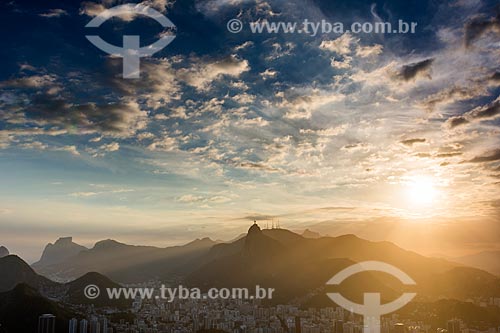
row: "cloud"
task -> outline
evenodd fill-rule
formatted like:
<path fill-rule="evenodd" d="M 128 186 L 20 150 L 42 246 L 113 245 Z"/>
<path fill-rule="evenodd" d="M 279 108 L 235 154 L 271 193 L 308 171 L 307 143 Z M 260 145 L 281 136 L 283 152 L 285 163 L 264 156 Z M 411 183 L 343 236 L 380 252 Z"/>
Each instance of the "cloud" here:
<path fill-rule="evenodd" d="M 469 123 L 469 121 L 463 116 L 452 116 L 454 117 L 450 117 L 446 122 L 449 128 L 453 128 Z"/>
<path fill-rule="evenodd" d="M 479 82 L 480 83 L 470 83 L 468 87 L 462 86 L 454 86 L 446 88 L 434 94 L 428 96 L 419 104 L 424 108 L 429 111 L 434 111 L 438 105 L 444 105 L 451 104 L 457 102 L 474 98 L 488 95 L 488 91 L 483 83 Z"/>
<path fill-rule="evenodd" d="M 214 203 L 218 204 L 233 201 L 229 198 L 225 196 L 220 195 L 210 196 L 200 196 L 189 194 L 182 196 L 178 198 L 177 199 L 178 202 L 187 203 Z"/>
<path fill-rule="evenodd" d="M 133 192 L 135 191 L 134 189 L 126 188 L 112 188 L 110 189 L 98 191 L 84 191 L 74 192 L 70 194 L 70 196 L 77 197 L 92 197 L 100 195 L 105 195 L 120 194 Z M 88 184 L 92 187 L 96 188 L 105 189 L 110 187 L 109 185 L 101 184 Z"/>
<path fill-rule="evenodd" d="M 321 49 L 336 53 L 340 55 L 346 55 L 351 53 L 351 44 L 357 40 L 351 36 L 353 35 L 346 33 L 339 37 L 334 40 L 326 40 L 321 42 L 320 47 Z"/>
<path fill-rule="evenodd" d="M 376 56 L 382 53 L 383 49 L 383 46 L 379 44 L 376 44 L 372 46 L 359 46 L 356 50 L 356 56 L 364 58 L 369 57 Z"/>
<path fill-rule="evenodd" d="M 277 71 L 267 68 L 264 72 L 260 73 L 260 76 L 265 80 L 267 79 L 276 77 L 277 73 L 278 75 Z"/>
<path fill-rule="evenodd" d="M 39 14 L 39 16 L 47 18 L 55 18 L 68 15 L 67 11 L 62 9 L 50 9 L 50 10 L 44 13 Z"/>
<path fill-rule="evenodd" d="M 473 122 L 476 122 L 484 120 L 493 119 L 500 115 L 500 97 L 495 100 L 487 105 L 480 106 L 470 111 L 463 114 L 464 115 L 450 117 L 446 122 L 449 128 L 452 128 Z"/>
<path fill-rule="evenodd" d="M 237 6 L 241 6 L 242 4 L 255 2 L 255 0 L 208 0 L 204 1 L 196 1 L 196 7 L 198 11 L 203 13 L 206 15 L 211 15 L 216 14 L 225 9 L 231 7 Z"/>
<path fill-rule="evenodd" d="M 132 80 L 124 80 L 120 77 L 113 77 L 109 83 L 121 92 L 141 99 L 145 99 L 148 107 L 155 109 L 159 109 L 172 101 L 180 98 L 180 88 L 175 69 L 171 65 L 180 59 L 175 58 L 169 59 L 151 59 L 146 61 L 142 60 L 141 65 L 141 78 Z M 122 63 L 121 59 L 108 58 L 108 63 L 112 71 L 121 72 Z"/>
<path fill-rule="evenodd" d="M 76 192 L 69 194 L 74 197 L 89 197 L 98 195 L 100 193 L 94 192 Z"/>
<path fill-rule="evenodd" d="M 106 7 L 102 4 L 93 2 L 89 2 L 85 1 L 87 2 L 82 2 L 82 6 L 79 11 L 80 15 L 86 15 L 92 17 L 94 17 L 98 15 L 105 10 L 106 10 Z"/>
<path fill-rule="evenodd" d="M 496 149 L 496 150 L 491 151 L 484 155 L 474 157 L 466 162 L 473 163 L 477 163 L 492 162 L 500 160 L 500 149 Z"/>
<path fill-rule="evenodd" d="M 322 107 L 332 103 L 342 101 L 345 97 L 343 94 L 331 91 L 315 88 L 313 89 L 291 89 L 277 96 L 281 99 L 276 103 L 276 106 L 284 110 L 285 114 L 284 116 L 289 119 L 311 119 L 312 113 Z"/>
<path fill-rule="evenodd" d="M 396 76 L 400 79 L 405 81 L 409 81 L 417 78 L 418 77 L 422 76 L 430 78 L 430 70 L 434 60 L 433 58 L 429 58 L 418 62 L 416 62 L 402 66 L 402 67 Z"/>
<path fill-rule="evenodd" d="M 347 69 L 351 68 L 351 65 L 352 57 L 348 56 L 344 56 L 344 60 L 342 61 L 338 61 L 334 58 L 331 58 L 331 59 L 330 63 L 331 67 L 338 69 Z"/>
<path fill-rule="evenodd" d="M 247 60 L 241 59 L 234 55 L 232 55 L 217 61 L 204 62 L 200 61 L 198 63 L 194 63 L 191 68 L 187 69 L 178 70 L 178 78 L 190 85 L 200 90 L 205 90 L 211 82 L 225 75 L 237 78 L 243 73 L 251 69 Z"/>
<path fill-rule="evenodd" d="M 94 2 L 88 1 L 82 2 L 79 14 L 88 16 L 93 17 L 97 16 L 107 9 L 121 4 L 121 1 L 111 0 L 104 0 L 100 2 Z M 167 8 L 171 6 L 175 1 L 161 0 L 147 0 L 139 3 L 135 4 L 137 9 L 140 10 L 139 6 L 151 7 L 161 12 L 165 12 Z M 127 22 L 131 21 L 138 15 L 124 10 L 121 14 L 115 17 Z"/>
<path fill-rule="evenodd" d="M 18 143 L 17 146 L 18 147 L 22 149 L 43 150 L 54 151 L 59 151 L 68 152 L 72 154 L 72 155 L 79 156 L 80 152 L 78 151 L 76 146 L 72 145 L 62 146 L 52 146 L 45 143 L 43 143 L 39 141 L 26 141 L 28 142 Z"/>
<path fill-rule="evenodd" d="M 44 87 L 53 86 L 56 81 L 56 77 L 53 75 L 34 75 L 32 76 L 22 77 L 0 82 L 0 88 L 40 88 Z"/>
<path fill-rule="evenodd" d="M 426 139 L 424 138 L 414 138 L 412 139 L 408 139 L 400 141 L 403 145 L 410 146 L 412 146 L 417 143 L 425 143 L 426 141 Z"/>
<path fill-rule="evenodd" d="M 120 147 L 119 143 L 115 142 L 107 144 L 104 144 L 98 148 L 106 152 L 112 152 L 117 151 L 121 148 Z"/>
<path fill-rule="evenodd" d="M 79 104 L 73 104 L 61 97 L 56 97 L 48 95 L 37 95 L 31 102 L 31 104 L 24 113 L 27 117 L 26 121 L 34 121 L 42 125 L 48 125 L 75 128 L 87 133 L 99 132 L 106 135 L 127 137 L 133 135 L 136 131 L 145 127 L 147 122 L 147 112 L 141 110 L 137 102 L 129 100 L 124 100 L 118 103 L 100 104 L 93 103 Z"/>
<path fill-rule="evenodd" d="M 153 151 L 168 151 L 170 152 L 178 150 L 179 146 L 179 144 L 176 138 L 172 137 L 170 137 L 168 133 L 164 132 L 150 144 L 148 145 L 147 149 Z"/>
<path fill-rule="evenodd" d="M 496 17 L 488 18 L 483 15 L 474 17 L 465 24 L 464 43 L 466 47 L 470 47 L 475 41 L 485 34 L 489 32 L 493 32 L 500 35 L 500 13 L 498 13 Z"/>

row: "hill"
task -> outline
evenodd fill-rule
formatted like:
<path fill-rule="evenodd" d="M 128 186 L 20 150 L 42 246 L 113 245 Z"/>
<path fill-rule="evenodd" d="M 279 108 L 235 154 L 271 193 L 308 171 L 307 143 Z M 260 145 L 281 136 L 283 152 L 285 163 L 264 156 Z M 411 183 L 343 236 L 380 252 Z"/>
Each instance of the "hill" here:
<path fill-rule="evenodd" d="M 213 287 L 245 286 L 250 287 L 258 285 L 276 288 L 276 301 L 288 301 L 298 298 L 302 298 L 312 291 L 318 290 L 324 293 L 325 284 L 331 277 L 342 269 L 356 262 L 371 260 L 386 262 L 400 268 L 417 282 L 416 290 L 420 300 L 432 301 L 442 297 L 462 300 L 476 296 L 500 296 L 500 280 L 493 275 L 481 270 L 464 267 L 442 259 L 430 258 L 403 249 L 389 242 L 371 242 L 352 235 L 345 235 L 337 237 L 323 237 L 315 239 L 306 238 L 286 230 L 279 229 L 261 230 L 255 225 L 250 228 L 247 236 L 233 243 L 215 245 L 204 258 L 199 268 L 190 273 L 186 278 L 188 284 L 204 288 Z M 403 290 L 404 286 L 393 278 L 384 273 L 373 273 L 363 276 L 362 272 L 355 288 L 354 278 L 344 286 L 345 292 L 351 293 L 354 299 L 360 299 L 363 292 L 367 291 L 367 286 L 373 287 L 373 281 L 385 290 L 388 298 L 396 292 Z"/>
<path fill-rule="evenodd" d="M 474 267 L 485 270 L 500 277 L 500 251 L 486 251 L 478 253 L 453 259 L 453 261 L 469 266 Z"/>
<path fill-rule="evenodd" d="M 66 333 L 68 329 L 67 324 L 68 320 L 75 316 L 72 312 L 62 307 L 56 303 L 47 299 L 42 296 L 33 288 L 25 284 L 19 284 L 14 289 L 7 292 L 0 293 L 0 324 L 6 332 L 26 333 L 37 332 L 38 322 L 38 316 L 49 313 L 56 316 L 56 333 Z"/>
<path fill-rule="evenodd" d="M 27 285 L 37 290 L 54 287 L 58 284 L 44 277 L 37 274 L 29 265 L 16 255 L 10 255 L 0 259 L 0 281 L 0 292 L 3 292 L 11 290 L 19 284 L 22 283 Z"/>
<path fill-rule="evenodd" d="M 48 277 L 64 281 L 70 281 L 89 272 L 97 272 L 105 275 L 118 282 L 127 283 L 143 282 L 153 279 L 165 279 L 178 274 L 188 268 L 190 261 L 198 256 L 207 252 L 216 243 L 208 238 L 196 240 L 185 245 L 162 248 L 150 246 L 135 246 L 122 243 L 110 239 L 97 242 L 93 248 L 81 251 L 77 254 L 55 264 L 43 266 L 39 265 L 34 266 L 38 273 Z"/>
<path fill-rule="evenodd" d="M 103 275 L 95 272 L 90 272 L 77 279 L 66 284 L 67 292 L 68 297 L 64 300 L 71 304 L 91 304 L 97 307 L 113 307 L 124 310 L 130 308 L 133 300 L 120 299 L 116 300 L 109 299 L 105 289 L 110 288 L 120 288 L 121 286 Z M 99 296 L 95 299 L 90 299 L 85 296 L 84 291 L 88 285 L 94 285 L 99 288 L 100 292 Z"/>

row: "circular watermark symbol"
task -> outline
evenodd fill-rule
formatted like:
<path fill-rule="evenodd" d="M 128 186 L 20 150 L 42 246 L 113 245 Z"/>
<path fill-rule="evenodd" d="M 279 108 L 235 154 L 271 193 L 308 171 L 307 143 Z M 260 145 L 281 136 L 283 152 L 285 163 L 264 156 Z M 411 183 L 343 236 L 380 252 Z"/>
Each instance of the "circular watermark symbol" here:
<path fill-rule="evenodd" d="M 243 23 L 238 19 L 232 19 L 227 22 L 227 30 L 232 33 L 238 33 L 242 31 L 243 27 Z"/>
<path fill-rule="evenodd" d="M 90 284 L 92 285 L 87 285 L 84 289 L 84 295 L 89 299 L 96 299 L 100 294 L 100 290 L 98 286 L 94 285 Z"/>

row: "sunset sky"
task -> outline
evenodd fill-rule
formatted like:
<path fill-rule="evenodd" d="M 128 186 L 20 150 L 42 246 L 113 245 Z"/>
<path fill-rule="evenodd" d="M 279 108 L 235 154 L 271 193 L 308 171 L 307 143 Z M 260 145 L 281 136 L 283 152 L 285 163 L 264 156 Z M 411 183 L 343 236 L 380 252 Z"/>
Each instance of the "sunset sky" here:
<path fill-rule="evenodd" d="M 438 243 L 451 234 L 455 249 L 489 249 L 499 241 L 500 189 L 500 10 L 493 1 L 469 0 L 439 1 L 378 1 L 202 0 L 149 0 L 142 2 L 164 13 L 177 27 L 175 40 L 152 58 L 141 58 L 141 79 L 121 78 L 122 59 L 110 57 L 86 40 L 87 24 L 98 12 L 123 2 L 35 1 L 13 1 L 1 3 L 0 18 L 7 33 L 2 39 L 0 79 L 0 241 L 12 251 L 35 261 L 46 243 L 60 236 L 73 236 L 77 242 L 90 246 L 99 239 L 112 238 L 134 244 L 171 245 L 206 236 L 228 240 L 245 231 L 253 219 L 264 220 L 278 216 L 283 227 L 300 231 L 308 227 L 331 235 L 344 231 L 396 241 L 402 246 L 415 229 L 435 236 Z M 415 34 L 323 34 L 312 37 L 304 34 L 252 34 L 247 27 L 239 34 L 228 33 L 225 22 L 236 17 L 245 23 L 265 19 L 272 21 L 370 22 L 403 20 L 418 23 Z M 163 29 L 151 19 L 116 18 L 91 31 L 120 46 L 123 34 L 140 34 L 145 45 L 155 41 Z M 474 235 L 477 244 L 470 244 L 465 234 Z"/>

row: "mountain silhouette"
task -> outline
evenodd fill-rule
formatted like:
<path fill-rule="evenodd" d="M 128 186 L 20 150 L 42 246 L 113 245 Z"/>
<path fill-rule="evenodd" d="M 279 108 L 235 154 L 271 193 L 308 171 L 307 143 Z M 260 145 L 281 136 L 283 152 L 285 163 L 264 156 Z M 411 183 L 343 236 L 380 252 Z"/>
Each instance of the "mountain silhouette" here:
<path fill-rule="evenodd" d="M 379 261 L 394 265 L 405 272 L 417 282 L 416 290 L 420 300 L 435 300 L 442 297 L 447 298 L 465 299 L 475 296 L 500 296 L 500 280 L 493 275 L 481 270 L 464 267 L 442 259 L 430 258 L 403 249 L 389 242 L 371 242 L 349 234 L 337 237 L 306 238 L 287 230 L 279 229 L 260 229 L 257 225 L 253 225 L 245 237 L 233 243 L 216 245 L 209 251 L 200 267 L 186 277 L 187 283 L 201 288 L 218 287 L 250 287 L 258 285 L 276 288 L 275 301 L 289 301 L 296 298 L 302 298 L 314 290 L 326 290 L 325 283 L 340 270 L 357 262 L 368 261 Z M 365 272 L 349 278 L 340 288 L 354 300 L 361 300 L 364 292 L 381 290 L 384 298 L 393 299 L 406 288 L 401 283 L 387 274 L 375 272 Z M 325 300 L 324 295 L 322 300 L 315 300 L 321 302 Z"/>
<path fill-rule="evenodd" d="M 380 261 L 393 265 L 406 273 L 417 282 L 415 289 L 419 301 L 434 301 L 441 298 L 454 298 L 461 301 L 473 297 L 500 296 L 500 281 L 498 277 L 479 269 L 468 267 L 442 259 L 427 257 L 403 249 L 390 242 L 372 242 L 351 234 L 334 237 L 307 238 L 285 229 L 261 229 L 255 222 L 244 236 L 227 243 L 217 243 L 207 238 L 199 239 L 185 245 L 166 248 L 127 245 L 113 240 L 98 241 L 93 248 L 84 251 L 58 264 L 50 266 L 49 274 L 56 274 L 70 280 L 90 272 L 98 272 L 119 283 L 144 282 L 155 279 L 166 282 L 175 281 L 202 288 L 217 287 L 246 287 L 253 288 L 257 285 L 276 289 L 273 302 L 287 302 L 294 299 L 317 304 L 329 301 L 324 294 L 333 287 L 325 285 L 328 280 L 341 270 L 355 263 L 365 261 Z M 381 291 L 384 299 L 390 300 L 395 298 L 408 288 L 389 274 L 375 272 L 364 272 L 350 278 L 336 288 L 354 301 L 363 299 L 363 293 Z"/>
<path fill-rule="evenodd" d="M 64 261 L 69 258 L 73 257 L 82 251 L 87 250 L 87 248 L 73 242 L 71 237 L 62 237 L 57 240 L 54 244 L 50 243 L 46 246 L 44 250 L 40 260 L 32 265 L 34 268 L 47 266 L 57 264 Z"/>
<path fill-rule="evenodd" d="M 26 333 L 37 332 L 38 318 L 40 315 L 49 313 L 56 316 L 56 327 L 55 332 L 60 333 L 67 332 L 67 321 L 76 315 L 69 310 L 64 308 L 60 305 L 40 295 L 37 290 L 26 284 L 19 284 L 13 289 L 7 292 L 0 293 L 0 325 L 4 330 L 4 332 L 15 333 Z"/>
<path fill-rule="evenodd" d="M 77 279 L 68 283 L 65 285 L 68 289 L 68 297 L 66 301 L 72 304 L 91 304 L 97 307 L 115 307 L 121 309 L 129 309 L 132 303 L 132 300 L 121 299 L 113 300 L 115 299 L 110 299 L 106 291 L 107 288 L 118 288 L 122 287 L 105 276 L 95 272 L 90 272 Z M 88 285 L 94 285 L 98 287 L 100 291 L 100 293 L 98 297 L 94 299 L 90 299 L 85 296 L 84 291 Z"/>
<path fill-rule="evenodd" d="M 19 257 L 15 255 L 9 255 L 0 259 L 0 281 L 0 292 L 3 292 L 11 290 L 18 284 L 23 283 L 37 290 L 53 287 L 57 285 L 56 283 L 44 277 L 39 275 L 25 262 Z"/>
<path fill-rule="evenodd" d="M 118 300 L 110 300 L 106 292 L 106 288 L 118 288 L 121 286 L 100 273 L 93 272 L 87 273 L 80 277 L 70 282 L 63 284 L 52 281 L 38 274 L 25 262 L 14 254 L 0 259 L 0 288 L 0 292 L 5 292 L 13 290 L 19 285 L 24 285 L 28 286 L 45 297 L 56 298 L 70 304 L 92 304 L 97 307 L 115 307 L 121 309 L 125 309 L 131 306 L 131 301 L 122 299 Z M 84 296 L 84 288 L 89 285 L 95 285 L 99 287 L 101 291 L 100 297 L 91 300 Z"/>
<path fill-rule="evenodd" d="M 185 266 L 189 266 L 190 260 L 207 251 L 216 243 L 208 238 L 196 240 L 185 245 L 162 248 L 150 246 L 135 246 L 122 243 L 110 239 L 97 242 L 93 248 L 84 250 L 73 256 L 67 258 L 63 261 L 56 264 L 44 266 L 38 265 L 34 266 L 38 273 L 48 277 L 66 281 L 72 280 L 89 272 L 99 272 L 118 282 L 127 283 L 142 282 L 152 279 L 161 279 L 178 274 L 184 270 Z"/>
<path fill-rule="evenodd" d="M 321 236 L 321 234 L 317 232 L 312 231 L 308 229 L 306 229 L 301 235 L 305 238 L 320 238 Z"/>

